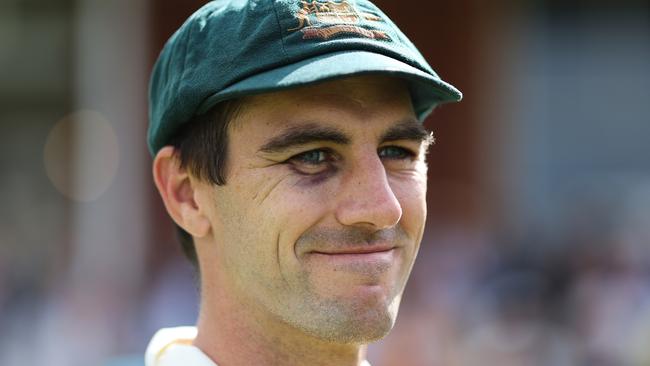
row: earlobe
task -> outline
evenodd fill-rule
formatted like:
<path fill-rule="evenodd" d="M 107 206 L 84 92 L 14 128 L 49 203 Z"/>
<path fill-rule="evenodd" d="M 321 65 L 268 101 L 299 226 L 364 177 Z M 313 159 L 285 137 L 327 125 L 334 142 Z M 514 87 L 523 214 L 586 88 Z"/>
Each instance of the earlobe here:
<path fill-rule="evenodd" d="M 182 168 L 178 158 L 173 147 L 167 146 L 161 149 L 155 156 L 153 164 L 153 176 L 155 184 L 163 201 L 167 211 L 176 224 L 195 237 L 204 237 L 209 231 L 210 227 L 210 223 L 207 217 L 196 200 L 196 190 L 200 188 L 196 182 L 192 180 L 186 169 Z"/>

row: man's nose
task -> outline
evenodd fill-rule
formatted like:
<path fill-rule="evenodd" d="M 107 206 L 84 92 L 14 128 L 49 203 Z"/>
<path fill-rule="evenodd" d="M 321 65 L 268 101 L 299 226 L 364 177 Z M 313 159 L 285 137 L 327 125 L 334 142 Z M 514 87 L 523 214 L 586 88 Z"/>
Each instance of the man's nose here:
<path fill-rule="evenodd" d="M 379 156 L 374 155 L 356 163 L 347 173 L 338 195 L 337 200 L 336 218 L 341 224 L 350 226 L 359 225 L 369 226 L 377 230 L 393 227 L 398 223 L 402 215 L 402 208 L 390 185 L 385 168 Z"/>

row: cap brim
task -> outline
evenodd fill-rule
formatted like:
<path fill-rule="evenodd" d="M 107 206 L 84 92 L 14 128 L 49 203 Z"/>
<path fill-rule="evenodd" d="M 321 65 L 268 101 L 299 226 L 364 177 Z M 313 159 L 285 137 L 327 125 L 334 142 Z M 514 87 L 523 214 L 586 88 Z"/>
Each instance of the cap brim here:
<path fill-rule="evenodd" d="M 249 95 L 264 93 L 298 87 L 325 81 L 365 74 L 378 74 L 389 75 L 405 79 L 408 83 L 412 95 L 415 112 L 422 121 L 436 105 L 448 102 L 461 101 L 462 93 L 453 86 L 417 68 L 385 55 L 366 51 L 343 51 L 320 55 L 291 64 L 260 73 L 242 80 L 207 98 L 198 108 L 197 114 L 205 113 L 213 106 L 222 101 Z"/>

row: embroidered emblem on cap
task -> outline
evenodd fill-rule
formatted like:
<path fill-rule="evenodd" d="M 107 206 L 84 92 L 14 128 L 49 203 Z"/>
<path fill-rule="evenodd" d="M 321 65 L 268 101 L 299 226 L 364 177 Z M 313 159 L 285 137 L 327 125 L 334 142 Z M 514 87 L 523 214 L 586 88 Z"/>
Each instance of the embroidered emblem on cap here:
<path fill-rule="evenodd" d="M 380 17 L 371 13 L 358 11 L 352 4 L 346 0 L 337 1 L 329 0 L 325 1 L 319 0 L 301 0 L 302 8 L 294 15 L 299 23 L 296 27 L 288 29 L 289 32 L 300 30 L 303 34 L 303 39 L 318 39 L 327 40 L 345 34 L 353 34 L 360 35 L 367 38 L 382 40 L 390 40 L 390 38 L 385 32 L 375 29 L 370 29 L 360 26 L 362 21 L 375 22 L 383 21 Z"/>

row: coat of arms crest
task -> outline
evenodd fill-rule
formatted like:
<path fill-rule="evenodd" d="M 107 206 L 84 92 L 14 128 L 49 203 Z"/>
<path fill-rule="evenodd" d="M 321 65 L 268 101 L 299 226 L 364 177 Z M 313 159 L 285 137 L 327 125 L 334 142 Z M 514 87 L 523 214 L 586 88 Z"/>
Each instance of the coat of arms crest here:
<path fill-rule="evenodd" d="M 303 34 L 303 39 L 311 39 L 318 38 L 326 40 L 342 34 L 351 33 L 374 39 L 390 40 L 390 37 L 384 32 L 379 30 L 363 28 L 359 25 L 363 20 L 373 22 L 377 22 L 383 20 L 378 16 L 371 13 L 358 11 L 348 0 L 342 0 L 338 1 L 330 0 L 302 0 L 300 9 L 295 16 L 299 23 L 296 27 L 288 29 L 288 31 L 295 31 L 300 30 Z"/>

